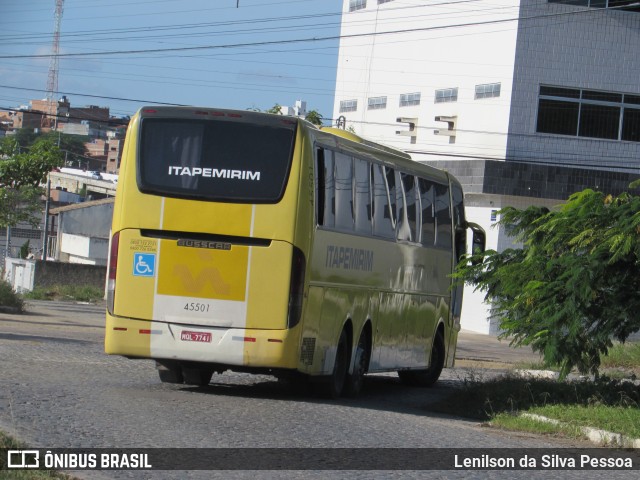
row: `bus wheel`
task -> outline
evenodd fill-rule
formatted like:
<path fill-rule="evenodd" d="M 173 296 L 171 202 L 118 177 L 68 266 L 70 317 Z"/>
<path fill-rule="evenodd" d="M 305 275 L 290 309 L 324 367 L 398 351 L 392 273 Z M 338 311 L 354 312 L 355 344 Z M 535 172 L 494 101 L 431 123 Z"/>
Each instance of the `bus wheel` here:
<path fill-rule="evenodd" d="M 439 330 L 435 338 L 431 353 L 431 358 L 430 365 L 427 369 L 421 370 L 409 370 L 399 371 L 398 374 L 401 380 L 405 385 L 421 387 L 429 387 L 436 383 L 444 367 L 445 359 L 445 346 L 443 334 Z"/>
<path fill-rule="evenodd" d="M 356 396 L 361 392 L 364 382 L 364 376 L 368 369 L 369 357 L 369 340 L 367 331 L 363 330 L 358 342 L 355 354 L 353 373 L 347 376 L 345 386 L 345 393 L 349 396 Z"/>
<path fill-rule="evenodd" d="M 161 382 L 164 383 L 182 384 L 184 380 L 183 377 L 181 368 L 179 366 L 171 364 L 162 364 L 156 361 L 156 367 L 158 371 L 159 377 Z"/>
<path fill-rule="evenodd" d="M 209 384 L 211 380 L 213 373 L 211 370 L 202 369 L 194 368 L 189 368 L 183 367 L 182 371 L 184 378 L 184 383 L 188 385 L 205 386 Z"/>
<path fill-rule="evenodd" d="M 337 345 L 336 354 L 333 371 L 328 380 L 322 382 L 317 385 L 318 392 L 324 396 L 334 399 L 340 397 L 344 387 L 347 374 L 349 359 L 348 353 L 349 349 L 348 344 L 347 334 L 345 330 L 343 330 Z"/>

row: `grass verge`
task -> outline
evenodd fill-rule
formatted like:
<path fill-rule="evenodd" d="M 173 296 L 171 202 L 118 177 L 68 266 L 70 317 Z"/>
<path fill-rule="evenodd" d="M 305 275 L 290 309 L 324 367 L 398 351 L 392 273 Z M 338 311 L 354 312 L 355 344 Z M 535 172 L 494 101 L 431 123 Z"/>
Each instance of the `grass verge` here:
<path fill-rule="evenodd" d="M 93 286 L 61 285 L 56 285 L 48 287 L 37 287 L 31 292 L 25 294 L 23 298 L 35 300 L 62 300 L 88 302 L 94 302 L 100 300 L 104 297 L 104 290 Z"/>
<path fill-rule="evenodd" d="M 49 480 L 53 479 L 60 480 L 74 480 L 74 477 L 51 470 L 2 470 L 6 468 L 4 454 L 0 458 L 0 478 L 8 480 Z M 28 449 L 28 446 L 1 431 L 0 432 L 0 449 Z"/>
<path fill-rule="evenodd" d="M 603 368 L 618 368 L 632 370 L 640 374 L 640 343 L 629 343 L 625 344 L 616 344 L 610 349 L 607 355 L 601 358 Z"/>
<path fill-rule="evenodd" d="M 640 387 L 632 382 L 602 377 L 598 380 L 561 381 L 541 378 L 523 378 L 510 373 L 486 380 L 476 372 L 464 381 L 464 386 L 450 397 L 438 403 L 428 406 L 429 410 L 486 421 L 491 425 L 506 429 L 531 432 L 541 434 L 557 434 L 575 438 L 582 437 L 581 427 L 590 427 L 604 430 L 631 438 L 640 438 Z M 525 412 L 557 420 L 563 425 L 556 425 L 521 416 Z M 637 363 L 625 363 L 626 368 L 637 369 Z M 638 346 L 626 346 L 633 351 Z"/>
<path fill-rule="evenodd" d="M 580 427 L 591 427 L 622 434 L 631 438 L 640 438 L 640 410 L 637 406 L 605 405 L 584 406 L 580 405 L 551 405 L 544 407 L 536 407 L 528 410 L 529 413 L 540 415 L 558 420 L 569 425 Z"/>

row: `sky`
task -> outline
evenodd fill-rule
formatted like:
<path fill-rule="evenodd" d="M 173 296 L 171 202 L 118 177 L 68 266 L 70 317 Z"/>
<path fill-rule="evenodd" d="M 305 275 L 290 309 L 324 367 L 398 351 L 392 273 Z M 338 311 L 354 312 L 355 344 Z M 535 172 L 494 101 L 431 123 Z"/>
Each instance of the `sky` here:
<path fill-rule="evenodd" d="M 95 105 L 110 108 L 112 116 L 129 116 L 144 105 L 165 103 L 207 107 L 266 110 L 276 105 L 293 106 L 296 100 L 306 101 L 308 110 L 316 110 L 328 120 L 332 114 L 337 62 L 342 0 L 65 0 L 60 29 L 57 99 L 66 94 L 73 107 Z M 28 104 L 30 99 L 45 99 L 53 41 L 56 0 L 0 0 L 0 110 Z"/>

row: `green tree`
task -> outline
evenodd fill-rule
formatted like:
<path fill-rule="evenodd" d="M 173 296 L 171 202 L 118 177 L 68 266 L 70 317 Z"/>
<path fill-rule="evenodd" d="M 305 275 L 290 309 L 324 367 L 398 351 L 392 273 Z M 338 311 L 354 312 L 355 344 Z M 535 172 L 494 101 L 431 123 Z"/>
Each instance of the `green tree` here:
<path fill-rule="evenodd" d="M 314 109 L 309 111 L 306 116 L 305 119 L 311 123 L 318 126 L 322 126 L 323 122 L 323 117 L 318 111 Z"/>
<path fill-rule="evenodd" d="M 11 139 L 14 139 L 17 144 L 21 147 L 28 147 L 32 145 L 36 141 L 40 134 L 36 132 L 32 129 L 24 128 L 20 128 L 22 129 L 17 129 Z"/>
<path fill-rule="evenodd" d="M 19 253 L 21 259 L 25 259 L 28 257 L 29 253 L 30 246 L 30 242 L 28 239 L 20 248 L 20 255 Z"/>
<path fill-rule="evenodd" d="M 41 211 L 40 198 L 43 193 L 41 185 L 46 179 L 48 172 L 62 164 L 63 156 L 59 148 L 48 139 L 39 139 L 28 149 L 20 148 L 15 138 L 7 137 L 0 144 L 0 227 L 14 226 L 21 222 L 28 222 L 34 225 L 38 222 Z"/>
<path fill-rule="evenodd" d="M 282 115 L 281 109 L 282 107 L 277 102 L 274 106 L 269 109 L 265 110 L 266 113 L 276 114 L 278 115 Z"/>
<path fill-rule="evenodd" d="M 22 149 L 31 148 L 34 144 L 44 141 L 57 145 L 62 152 L 66 161 L 70 164 L 74 164 L 83 161 L 87 153 L 85 143 L 89 141 L 89 136 L 65 134 L 61 132 L 52 131 L 44 133 L 36 133 L 31 129 L 24 129 L 18 129 L 12 137 Z"/>
<path fill-rule="evenodd" d="M 46 133 L 39 137 L 41 139 L 47 139 L 52 143 L 57 145 L 63 152 L 79 156 L 84 156 L 87 152 L 84 144 L 91 139 L 87 136 L 66 134 L 59 132 L 52 131 Z"/>
<path fill-rule="evenodd" d="M 520 249 L 508 249 L 502 252 L 487 251 L 474 257 L 484 259 L 484 263 L 461 262 L 454 276 L 486 292 L 486 298 L 499 318 L 503 337 L 510 337 L 512 345 L 529 345 L 536 351 L 542 353 L 546 364 L 560 365 L 562 379 L 576 366 L 580 372 L 598 374 L 601 355 L 606 355 L 614 340 L 624 342 L 631 334 L 640 330 L 640 203 L 640 196 L 627 193 L 615 197 L 588 189 L 571 196 L 566 204 L 552 211 L 538 207 L 519 210 L 509 207 L 500 211 L 502 225 L 525 246 Z"/>

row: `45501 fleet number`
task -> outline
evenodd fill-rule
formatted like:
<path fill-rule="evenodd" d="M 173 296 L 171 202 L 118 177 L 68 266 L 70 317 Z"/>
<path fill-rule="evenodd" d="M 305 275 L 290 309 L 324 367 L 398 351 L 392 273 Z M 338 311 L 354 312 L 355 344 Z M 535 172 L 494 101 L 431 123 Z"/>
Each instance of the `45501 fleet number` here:
<path fill-rule="evenodd" d="M 190 302 L 186 304 L 185 305 L 183 309 L 187 311 L 194 312 L 201 312 L 205 313 L 210 311 L 210 305 L 206 303 Z"/>

